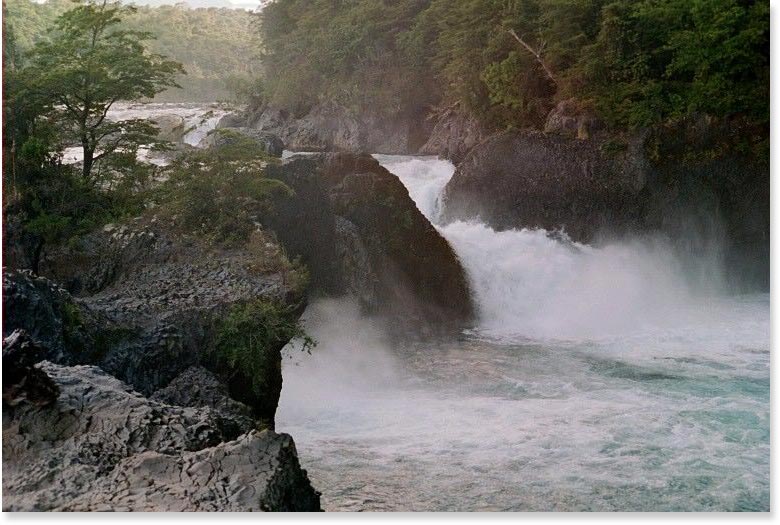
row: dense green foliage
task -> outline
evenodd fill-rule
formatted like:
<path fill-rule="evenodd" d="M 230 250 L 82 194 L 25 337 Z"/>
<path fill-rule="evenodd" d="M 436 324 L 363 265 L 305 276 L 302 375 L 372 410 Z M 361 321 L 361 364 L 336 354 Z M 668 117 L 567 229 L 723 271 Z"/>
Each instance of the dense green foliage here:
<path fill-rule="evenodd" d="M 303 351 L 309 351 L 317 343 L 306 334 L 299 322 L 293 306 L 260 300 L 233 306 L 218 324 L 215 343 L 218 359 L 229 368 L 252 380 L 251 387 L 255 395 L 261 396 L 266 394 L 269 388 L 266 381 L 280 365 L 279 354 L 280 349 L 291 340 L 299 341 Z"/>
<path fill-rule="evenodd" d="M 35 104 L 43 117 L 55 122 L 62 140 L 78 143 L 83 150 L 82 175 L 85 182 L 97 183 L 95 163 L 116 153 L 123 155 L 129 152 L 134 156 L 138 147 L 155 143 L 156 128 L 144 120 L 112 121 L 106 117 L 113 104 L 119 101 L 133 101 L 150 98 L 169 87 L 176 87 L 175 76 L 183 72 L 180 64 L 161 55 L 148 52 L 144 44 L 152 37 L 150 33 L 120 28 L 122 17 L 133 12 L 133 8 L 116 3 L 95 4 L 87 2 L 79 4 L 56 18 L 50 38 L 37 42 L 16 74 L 20 77 L 20 88 L 16 95 Z"/>
<path fill-rule="evenodd" d="M 150 33 L 128 29 L 121 17 L 133 14 L 133 9 L 115 4 L 70 4 L 69 8 L 54 21 L 46 36 L 24 51 L 10 22 L 13 17 L 4 17 L 4 67 L 3 142 L 4 212 L 14 215 L 19 233 L 35 240 L 37 255 L 44 244 L 60 244 L 105 224 L 140 214 L 152 195 L 167 195 L 171 210 L 181 210 L 179 217 L 192 230 L 203 229 L 220 240 L 246 240 L 254 226 L 242 204 L 261 206 L 279 183 L 263 180 L 260 164 L 268 159 L 254 145 L 239 142 L 209 154 L 195 154 L 179 161 L 167 170 L 170 179 L 165 191 L 150 193 L 152 182 L 161 168 L 136 161 L 139 147 L 157 145 L 156 130 L 149 122 L 138 120 L 115 122 L 104 117 L 114 102 L 152 97 L 162 89 L 173 84 L 180 65 L 145 49 Z M 87 160 L 81 169 L 61 163 L 63 147 L 79 143 Z"/>
<path fill-rule="evenodd" d="M 720 116 L 740 114 L 762 123 L 768 119 L 769 41 L 768 2 L 748 0 L 461 0 L 350 0 L 277 0 L 263 11 L 262 37 L 265 47 L 266 74 L 263 86 L 265 100 L 301 113 L 319 100 L 334 100 L 352 109 L 383 108 L 389 115 L 415 112 L 432 105 L 447 106 L 459 102 L 485 121 L 502 126 L 539 125 L 556 102 L 574 97 L 583 108 L 595 109 L 612 124 L 622 126 L 646 125 L 699 112 Z M 509 32 L 514 31 L 527 47 Z"/>
<path fill-rule="evenodd" d="M 141 34 L 120 32 L 109 34 L 120 11 L 109 8 L 101 12 L 90 6 L 82 6 L 61 17 L 47 41 L 38 43 L 24 58 L 12 26 L 4 25 L 3 177 L 5 185 L 3 209 L 19 219 L 20 234 L 36 239 L 36 259 L 43 244 L 65 242 L 100 225 L 138 212 L 141 208 L 141 194 L 151 175 L 152 167 L 136 163 L 136 149 L 153 139 L 154 130 L 146 123 L 110 123 L 103 119 L 104 113 L 116 99 L 145 96 L 170 80 L 170 73 L 177 65 L 144 53 Z M 62 164 L 60 153 L 64 145 L 75 142 L 89 150 L 93 161 L 100 159 L 100 170 L 86 163 L 81 170 Z M 138 76 L 138 70 L 152 68 L 151 75 Z M 156 76 L 154 69 L 161 64 L 160 76 Z M 100 141 L 101 151 L 95 154 Z"/>
<path fill-rule="evenodd" d="M 169 89 L 158 95 L 156 101 L 213 101 L 231 99 L 236 88 L 243 88 L 260 72 L 258 31 L 256 27 L 257 17 L 246 11 L 226 8 L 205 8 L 191 9 L 182 4 L 172 6 L 148 7 L 141 6 L 123 20 L 123 27 L 130 30 L 150 32 L 156 38 L 147 43 L 151 52 L 167 56 L 183 64 L 187 74 L 176 78 L 182 89 Z M 50 28 L 57 16 L 74 7 L 72 0 L 49 0 L 41 4 L 26 0 L 5 0 L 5 24 L 13 28 L 20 53 L 25 54 L 37 42 L 51 37 Z"/>
<path fill-rule="evenodd" d="M 256 228 L 255 224 L 263 213 L 267 212 L 274 196 L 290 195 L 292 190 L 280 181 L 266 178 L 263 170 L 266 163 L 274 162 L 257 142 L 237 135 L 222 146 L 194 152 L 178 159 L 163 171 L 168 180 L 160 187 L 158 201 L 160 210 L 178 227 L 184 231 L 197 234 L 214 242 L 230 245 L 245 243 Z"/>

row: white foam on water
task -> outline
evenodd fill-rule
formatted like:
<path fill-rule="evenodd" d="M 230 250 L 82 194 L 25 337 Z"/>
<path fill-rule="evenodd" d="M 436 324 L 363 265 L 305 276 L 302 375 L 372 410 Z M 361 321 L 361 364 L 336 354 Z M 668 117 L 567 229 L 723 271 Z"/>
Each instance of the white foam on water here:
<path fill-rule="evenodd" d="M 182 139 L 182 143 L 201 148 L 201 142 L 209 133 L 215 129 L 221 118 L 227 114 L 230 110 L 218 105 L 175 103 L 142 103 L 132 104 L 122 103 L 113 105 L 106 118 L 113 121 L 120 121 L 136 119 L 153 119 L 167 115 L 182 117 L 184 124 L 185 134 Z M 63 149 L 63 164 L 73 164 L 83 161 L 83 149 L 77 145 Z M 147 148 L 140 148 L 138 158 L 142 161 L 164 166 L 168 162 L 157 156 Z"/>
<path fill-rule="evenodd" d="M 476 328 L 459 340 L 392 347 L 382 325 L 363 317 L 350 301 L 315 301 L 306 312 L 306 328 L 320 343 L 309 356 L 292 350 L 284 364 L 284 386 L 277 416 L 277 429 L 294 435 L 301 460 L 330 510 L 767 510 L 769 505 L 769 295 L 732 296 L 724 295 L 716 278 L 710 286 L 692 285 L 678 254 L 661 239 L 626 240 L 598 247 L 581 245 L 547 235 L 544 231 L 517 230 L 498 232 L 476 221 L 437 225 L 458 255 L 469 278 L 479 317 Z M 437 223 L 439 195 L 454 171 L 451 164 L 432 158 L 376 157 L 405 184 L 421 212 Z"/>

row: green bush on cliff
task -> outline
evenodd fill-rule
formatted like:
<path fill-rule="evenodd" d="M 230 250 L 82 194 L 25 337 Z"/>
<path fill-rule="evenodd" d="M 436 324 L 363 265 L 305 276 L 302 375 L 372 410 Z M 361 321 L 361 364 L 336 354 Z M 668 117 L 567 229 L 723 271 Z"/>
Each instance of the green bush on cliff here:
<path fill-rule="evenodd" d="M 250 379 L 253 393 L 259 397 L 267 392 L 269 376 L 273 375 L 281 365 L 279 352 L 283 346 L 292 340 L 298 340 L 303 351 L 309 352 L 317 343 L 306 334 L 299 322 L 295 306 L 261 300 L 235 305 L 219 322 L 216 333 L 215 345 L 217 360 L 228 367 L 235 374 L 239 374 Z"/>
<path fill-rule="evenodd" d="M 224 145 L 200 151 L 181 157 L 165 170 L 164 175 L 167 179 L 158 192 L 158 207 L 174 226 L 187 232 L 197 234 L 217 243 L 228 245 L 237 245 L 245 243 L 257 226 L 260 216 L 271 207 L 274 198 L 283 198 L 292 194 L 292 190 L 280 181 L 264 177 L 264 169 L 267 164 L 276 160 L 266 155 L 261 145 L 250 139 L 238 136 Z"/>

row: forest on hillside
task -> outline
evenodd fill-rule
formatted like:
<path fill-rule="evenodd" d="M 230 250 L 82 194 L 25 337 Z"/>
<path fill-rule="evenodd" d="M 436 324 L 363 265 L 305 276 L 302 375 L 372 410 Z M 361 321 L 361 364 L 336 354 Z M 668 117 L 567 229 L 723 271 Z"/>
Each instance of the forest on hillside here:
<path fill-rule="evenodd" d="M 356 0 L 342 3 L 329 0 L 276 0 L 262 12 L 266 74 L 262 91 L 267 101 L 303 114 L 317 101 L 335 101 L 356 111 L 380 107 L 388 116 L 414 114 L 459 103 L 484 122 L 500 127 L 538 127 L 555 103 L 573 98 L 582 108 L 598 112 L 608 123 L 618 127 L 643 126 L 696 113 L 718 116 L 741 115 L 761 124 L 768 120 L 769 58 L 769 3 L 750 0 L 466 0 L 455 2 L 448 0 Z"/>
<path fill-rule="evenodd" d="M 157 95 L 156 101 L 208 102 L 232 99 L 260 74 L 260 47 L 256 16 L 247 11 L 227 8 L 190 8 L 183 4 L 155 7 L 140 6 L 123 21 L 124 28 L 151 32 L 156 38 L 149 42 L 149 50 L 169 57 L 183 64 L 187 74 L 177 78 L 182 89 L 172 88 Z M 4 5 L 5 25 L 11 29 L 21 58 L 38 41 L 49 38 L 49 32 L 56 17 L 75 6 L 71 0 L 49 0 L 43 4 L 28 0 L 5 0 Z"/>

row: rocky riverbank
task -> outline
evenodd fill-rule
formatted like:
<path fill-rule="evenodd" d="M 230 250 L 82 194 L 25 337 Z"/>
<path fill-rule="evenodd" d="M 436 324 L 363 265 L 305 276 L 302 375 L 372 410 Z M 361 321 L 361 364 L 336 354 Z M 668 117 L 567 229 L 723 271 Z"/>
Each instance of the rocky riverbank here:
<path fill-rule="evenodd" d="M 9 214 L 4 248 L 13 255 L 3 273 L 4 349 L 4 506 L 10 510 L 319 510 L 319 497 L 299 465 L 291 437 L 274 433 L 274 418 L 282 386 L 281 349 L 288 344 L 309 295 L 356 296 L 367 314 L 394 324 L 396 335 L 416 337 L 456 332 L 472 321 L 473 308 L 465 275 L 451 247 L 417 209 L 400 181 L 367 155 L 325 154 L 264 163 L 264 176 L 284 184 L 291 192 L 278 195 L 268 210 L 251 209 L 255 230 L 242 243 L 222 244 L 184 228 L 154 205 L 136 219 L 110 224 L 58 246 L 19 235 Z M 281 153 L 278 137 L 240 127 L 213 133 L 201 147 L 232 147 L 235 140 L 253 140 L 271 155 Z M 260 352 L 248 357 L 228 352 L 253 328 L 270 335 Z"/>
<path fill-rule="evenodd" d="M 474 148 L 459 165 L 444 194 L 444 216 L 448 221 L 478 218 L 499 230 L 514 228 L 543 228 L 549 231 L 562 231 L 577 242 L 595 243 L 631 235 L 654 233 L 664 235 L 691 255 L 702 254 L 709 246 L 717 249 L 732 282 L 747 289 L 769 289 L 769 165 L 750 150 L 749 140 L 759 132 L 737 121 L 716 122 L 702 117 L 674 125 L 623 135 L 600 133 L 584 139 L 559 134 L 534 131 L 511 131 L 494 135 Z"/>
<path fill-rule="evenodd" d="M 259 356 L 264 376 L 247 375 L 248 370 L 220 355 L 216 343 L 226 318 L 246 304 L 280 305 L 278 322 L 295 323 L 303 306 L 303 292 L 294 285 L 300 281 L 278 259 L 282 252 L 267 242 L 265 260 L 248 248 L 227 251 L 204 247 L 197 239 L 176 237 L 153 224 L 110 226 L 82 239 L 79 244 L 48 251 L 41 271 L 65 284 L 68 289 L 24 270 L 5 270 L 3 283 L 4 339 L 4 506 L 5 510 L 319 510 L 319 497 L 299 465 L 291 437 L 273 433 L 273 420 L 281 389 L 281 349 L 289 339 L 272 340 Z"/>

